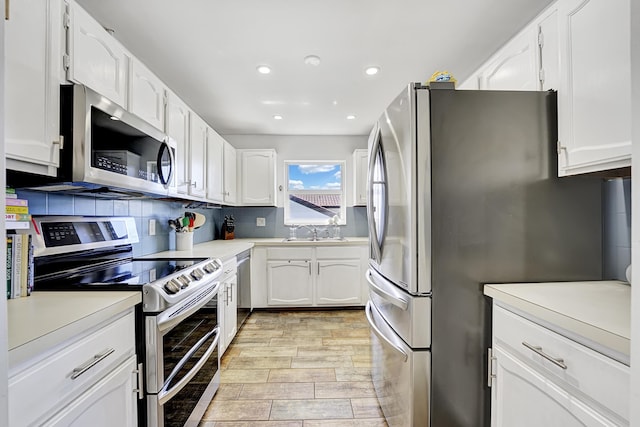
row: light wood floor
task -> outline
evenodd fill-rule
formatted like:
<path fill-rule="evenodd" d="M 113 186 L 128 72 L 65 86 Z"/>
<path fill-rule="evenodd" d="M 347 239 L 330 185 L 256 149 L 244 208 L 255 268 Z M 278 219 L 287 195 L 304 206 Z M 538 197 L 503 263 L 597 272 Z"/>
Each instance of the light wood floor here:
<path fill-rule="evenodd" d="M 332 311 L 260 311 L 252 313 L 224 355 L 221 365 L 221 386 L 202 419 L 199 427 L 265 427 L 269 426 L 288 427 L 344 426 L 373 427 L 386 426 L 371 383 L 370 368 L 371 364 L 369 331 L 363 310 L 336 310 Z"/>

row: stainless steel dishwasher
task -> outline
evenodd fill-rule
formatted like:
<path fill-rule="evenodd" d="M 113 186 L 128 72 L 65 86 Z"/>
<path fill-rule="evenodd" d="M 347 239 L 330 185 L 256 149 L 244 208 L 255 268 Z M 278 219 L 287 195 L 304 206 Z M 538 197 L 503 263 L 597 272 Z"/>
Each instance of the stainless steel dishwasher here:
<path fill-rule="evenodd" d="M 251 283 L 250 250 L 246 250 L 236 256 L 237 264 L 238 295 L 237 298 L 237 325 L 238 331 L 252 310 L 251 301 Z"/>

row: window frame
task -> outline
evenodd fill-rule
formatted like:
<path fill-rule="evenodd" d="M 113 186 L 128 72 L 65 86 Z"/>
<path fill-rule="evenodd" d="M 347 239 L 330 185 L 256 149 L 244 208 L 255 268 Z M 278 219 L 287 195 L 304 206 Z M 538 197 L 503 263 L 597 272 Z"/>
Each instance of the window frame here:
<path fill-rule="evenodd" d="M 346 168 L 346 160 L 284 160 L 284 193 L 283 197 L 284 207 L 284 226 L 298 226 L 302 225 L 313 226 L 328 226 L 330 217 L 323 221 L 297 221 L 291 220 L 290 206 L 290 202 L 289 198 L 290 194 L 302 193 L 303 194 L 340 194 L 341 201 L 338 214 L 339 220 L 337 225 L 346 225 L 347 191 L 347 186 L 345 180 L 347 179 Z M 289 171 L 291 165 L 335 165 L 339 166 L 341 174 L 340 179 L 341 186 L 340 190 L 290 190 L 289 185 L 290 178 Z"/>

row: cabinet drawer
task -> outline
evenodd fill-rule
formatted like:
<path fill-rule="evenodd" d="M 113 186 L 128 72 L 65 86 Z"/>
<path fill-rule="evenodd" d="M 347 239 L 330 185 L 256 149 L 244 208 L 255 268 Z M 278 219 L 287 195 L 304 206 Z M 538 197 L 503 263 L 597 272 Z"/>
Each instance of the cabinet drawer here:
<path fill-rule="evenodd" d="M 67 343 L 49 357 L 9 379 L 9 425 L 30 425 L 45 415 L 49 416 L 92 385 L 125 359 L 135 354 L 135 326 L 133 310 L 82 338 Z"/>
<path fill-rule="evenodd" d="M 506 347 L 523 360 L 566 389 L 573 391 L 595 406 L 607 409 L 625 420 L 629 420 L 630 372 L 628 367 L 585 346 L 569 339 L 555 332 L 494 304 L 493 317 L 493 339 L 495 344 Z M 541 353 L 557 360 L 558 364 L 544 357 Z"/>
<path fill-rule="evenodd" d="M 361 247 L 356 247 L 352 246 L 348 247 L 342 246 L 317 246 L 316 249 L 316 255 L 318 259 L 345 259 L 349 258 L 354 259 L 360 259 Z"/>
<path fill-rule="evenodd" d="M 313 259 L 313 247 L 298 247 L 289 247 L 285 248 L 279 247 L 267 248 L 267 259 L 290 260 L 298 260 Z"/>

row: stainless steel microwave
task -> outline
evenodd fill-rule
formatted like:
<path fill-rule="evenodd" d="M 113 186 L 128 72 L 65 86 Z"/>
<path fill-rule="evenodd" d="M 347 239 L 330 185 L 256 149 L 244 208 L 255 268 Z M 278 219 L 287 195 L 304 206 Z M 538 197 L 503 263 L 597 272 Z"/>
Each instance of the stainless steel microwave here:
<path fill-rule="evenodd" d="M 63 145 L 60 155 L 60 165 L 57 178 L 37 186 L 28 186 L 32 189 L 80 194 L 93 194 L 99 197 L 119 198 L 151 196 L 166 196 L 175 192 L 176 144 L 170 137 L 100 94 L 82 85 L 62 85 L 61 89 L 60 132 L 63 138 Z"/>

